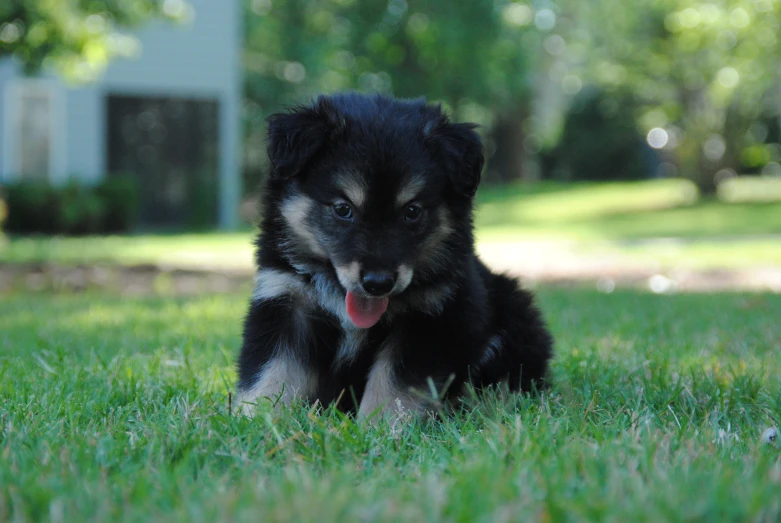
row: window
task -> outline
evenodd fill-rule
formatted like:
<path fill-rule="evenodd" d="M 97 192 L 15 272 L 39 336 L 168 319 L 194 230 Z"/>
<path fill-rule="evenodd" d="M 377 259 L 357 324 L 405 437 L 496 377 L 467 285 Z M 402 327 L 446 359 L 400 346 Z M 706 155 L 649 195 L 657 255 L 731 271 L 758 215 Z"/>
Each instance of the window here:
<path fill-rule="evenodd" d="M 14 115 L 9 139 L 12 149 L 11 157 L 15 160 L 10 167 L 13 175 L 26 180 L 48 180 L 52 174 L 54 101 L 52 86 L 42 82 L 30 81 L 23 81 L 11 85 L 9 113 Z"/>
<path fill-rule="evenodd" d="M 129 174 L 136 177 L 140 187 L 139 218 L 143 228 L 206 228 L 214 226 L 217 220 L 219 147 L 218 138 L 218 102 L 213 99 L 196 99 L 129 96 L 111 94 L 107 98 L 107 111 L 106 146 L 108 174 Z"/>

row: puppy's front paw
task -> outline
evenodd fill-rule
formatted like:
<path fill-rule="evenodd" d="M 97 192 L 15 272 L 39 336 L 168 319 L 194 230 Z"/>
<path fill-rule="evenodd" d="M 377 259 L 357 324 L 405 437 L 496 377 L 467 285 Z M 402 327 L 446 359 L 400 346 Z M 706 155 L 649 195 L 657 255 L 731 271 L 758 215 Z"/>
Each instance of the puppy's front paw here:
<path fill-rule="evenodd" d="M 381 421 L 386 421 L 394 425 L 408 421 L 419 415 L 423 410 L 423 404 L 409 395 L 403 397 L 399 396 L 391 398 L 380 404 L 376 404 L 372 401 L 362 401 L 359 410 L 359 418 L 366 419 L 374 426 Z"/>

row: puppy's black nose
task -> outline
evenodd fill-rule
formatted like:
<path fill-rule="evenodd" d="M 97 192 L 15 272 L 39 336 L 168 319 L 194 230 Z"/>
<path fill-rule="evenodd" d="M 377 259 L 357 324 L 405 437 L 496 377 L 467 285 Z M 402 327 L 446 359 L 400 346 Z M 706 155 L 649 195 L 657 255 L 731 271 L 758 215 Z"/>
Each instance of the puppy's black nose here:
<path fill-rule="evenodd" d="M 386 294 L 391 291 L 395 283 L 395 276 L 393 273 L 385 271 L 370 271 L 363 274 L 361 281 L 363 289 L 369 294 L 373 296 L 380 296 Z"/>

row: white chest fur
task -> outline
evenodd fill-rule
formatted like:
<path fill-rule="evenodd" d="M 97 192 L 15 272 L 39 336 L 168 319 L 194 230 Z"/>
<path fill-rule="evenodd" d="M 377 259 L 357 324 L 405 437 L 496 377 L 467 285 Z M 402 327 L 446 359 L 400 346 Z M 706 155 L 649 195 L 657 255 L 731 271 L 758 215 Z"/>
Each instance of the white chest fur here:
<path fill-rule="evenodd" d="M 350 327 L 343 327 L 342 335 L 335 359 L 334 364 L 335 368 L 352 363 L 355 359 L 364 345 L 367 337 L 367 330 Z"/>

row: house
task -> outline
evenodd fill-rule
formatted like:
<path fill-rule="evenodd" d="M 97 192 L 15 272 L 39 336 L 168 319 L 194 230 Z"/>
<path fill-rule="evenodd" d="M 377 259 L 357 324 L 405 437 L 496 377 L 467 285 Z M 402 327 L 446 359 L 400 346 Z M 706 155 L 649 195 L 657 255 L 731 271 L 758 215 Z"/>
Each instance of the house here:
<path fill-rule="evenodd" d="M 136 176 L 140 190 L 139 217 L 143 228 L 185 227 L 194 212 L 219 227 L 230 228 L 236 226 L 241 189 L 240 134 L 242 24 L 240 0 L 189 0 L 195 15 L 185 25 L 155 20 L 134 33 L 141 45 L 137 58 L 112 61 L 102 77 L 87 85 L 68 85 L 50 74 L 34 78 L 23 77 L 19 66 L 9 59 L 0 60 L 0 182 L 36 178 L 61 183 L 73 176 L 89 184 L 109 175 L 123 174 Z"/>

